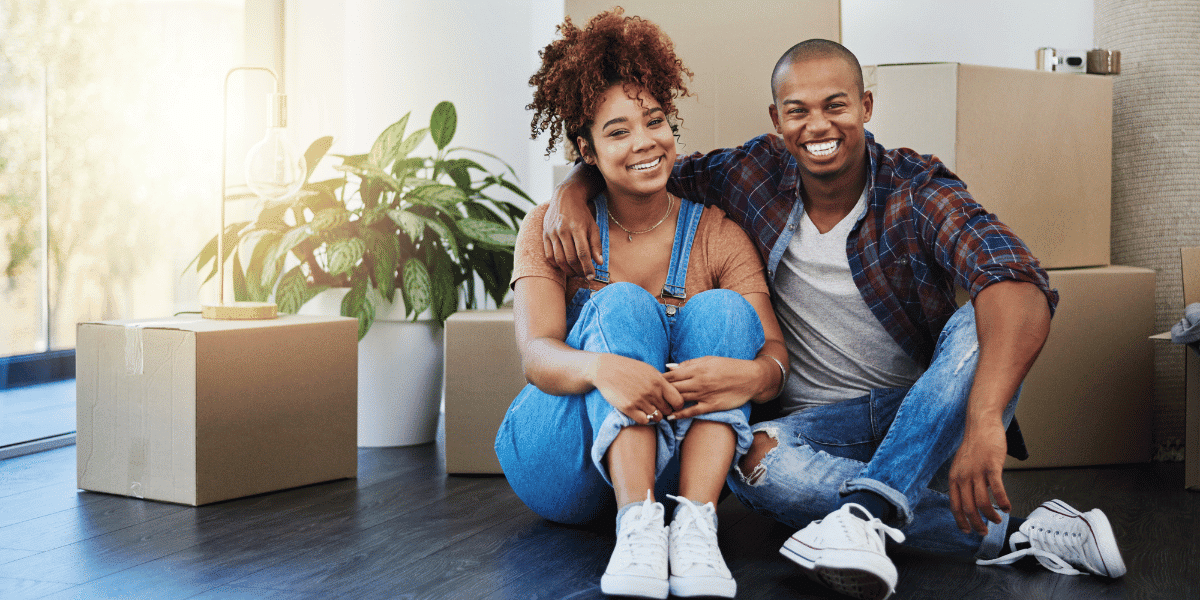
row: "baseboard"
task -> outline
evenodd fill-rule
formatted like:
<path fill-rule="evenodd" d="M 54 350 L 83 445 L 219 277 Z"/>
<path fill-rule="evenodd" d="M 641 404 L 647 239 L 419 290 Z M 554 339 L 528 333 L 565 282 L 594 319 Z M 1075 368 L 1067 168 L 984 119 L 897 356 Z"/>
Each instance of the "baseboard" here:
<path fill-rule="evenodd" d="M 0 358 L 0 390 L 16 388 L 75 378 L 75 349 L 68 349 L 34 354 L 14 356 Z"/>

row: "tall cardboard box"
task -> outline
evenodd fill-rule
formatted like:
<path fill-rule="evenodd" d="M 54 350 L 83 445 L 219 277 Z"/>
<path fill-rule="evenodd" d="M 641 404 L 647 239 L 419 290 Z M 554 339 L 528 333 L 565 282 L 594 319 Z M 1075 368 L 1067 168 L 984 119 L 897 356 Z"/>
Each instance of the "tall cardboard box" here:
<path fill-rule="evenodd" d="M 494 448 L 498 428 L 510 404 L 526 383 L 519 351 L 516 344 L 512 309 L 460 311 L 450 316 L 445 323 L 445 450 L 446 472 L 460 474 L 497 474 L 502 473 Z"/>
<path fill-rule="evenodd" d="M 190 505 L 198 505 L 357 475 L 357 319 L 290 315 L 266 321 L 217 321 L 197 317 L 82 323 L 77 326 L 77 482 L 80 489 Z"/>
<path fill-rule="evenodd" d="M 1186 409 L 1185 426 L 1185 487 L 1191 490 L 1200 491 L 1200 355 L 1189 348 L 1185 350 L 1185 405 Z M 1180 310 L 1181 316 L 1188 305 L 1200 302 L 1200 247 L 1181 247 L 1181 261 L 1183 285 L 1184 305 Z M 1171 331 L 1152 336 L 1153 340 L 1172 340 Z"/>
<path fill-rule="evenodd" d="M 864 81 L 874 96 L 873 116 L 866 126 L 886 148 L 909 147 L 920 153 L 936 155 L 965 182 L 975 199 L 1023 238 L 1046 269 L 1108 265 L 1110 258 L 1112 128 L 1112 77 L 943 63 L 931 64 L 864 66 Z"/>
<path fill-rule="evenodd" d="M 1050 286 L 1059 289 L 1060 299 L 1047 342 L 1025 381 L 1016 413 L 1031 457 L 1026 462 L 1008 458 L 1007 468 L 1058 467 L 1144 462 L 1151 458 L 1153 348 L 1148 336 L 1154 329 L 1154 270 L 1134 267 L 1110 266 L 1095 268 L 1049 270 Z"/>

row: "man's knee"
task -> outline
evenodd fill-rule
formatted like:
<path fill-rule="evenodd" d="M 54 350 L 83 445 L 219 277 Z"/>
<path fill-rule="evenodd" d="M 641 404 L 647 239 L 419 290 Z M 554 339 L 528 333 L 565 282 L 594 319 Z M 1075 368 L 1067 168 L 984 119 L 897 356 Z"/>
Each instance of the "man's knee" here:
<path fill-rule="evenodd" d="M 778 441 L 765 431 L 759 431 L 755 434 L 750 448 L 739 463 L 739 469 L 744 482 L 753 485 L 759 482 L 765 474 L 765 468 L 760 464 L 766 455 L 778 446 Z"/>

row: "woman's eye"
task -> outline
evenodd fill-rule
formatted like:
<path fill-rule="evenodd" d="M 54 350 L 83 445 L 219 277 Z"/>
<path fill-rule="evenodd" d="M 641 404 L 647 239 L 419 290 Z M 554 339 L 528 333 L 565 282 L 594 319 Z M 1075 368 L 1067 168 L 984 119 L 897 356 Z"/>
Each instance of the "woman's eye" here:
<path fill-rule="evenodd" d="M 664 121 L 664 119 L 660 117 L 658 118 L 654 118 L 649 121 L 649 125 L 652 126 L 656 126 L 662 124 Z"/>

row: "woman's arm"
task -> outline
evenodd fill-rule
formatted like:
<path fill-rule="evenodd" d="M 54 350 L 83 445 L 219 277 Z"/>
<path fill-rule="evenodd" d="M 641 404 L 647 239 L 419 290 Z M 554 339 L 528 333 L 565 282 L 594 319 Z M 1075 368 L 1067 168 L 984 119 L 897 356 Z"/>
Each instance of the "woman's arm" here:
<path fill-rule="evenodd" d="M 698 403 L 675 413 L 671 418 L 682 418 L 739 407 L 748 401 L 763 402 L 773 399 L 781 392 L 785 381 L 788 358 L 781 330 L 772 307 L 768 293 L 752 293 L 743 295 L 755 310 L 763 326 L 765 342 L 754 360 L 744 360 L 711 356 L 697 358 L 683 362 L 666 374 L 666 378 L 680 393 L 684 401 Z"/>
<path fill-rule="evenodd" d="M 596 388 L 608 402 L 638 423 L 649 423 L 647 416 L 658 410 L 663 418 L 684 404 L 678 391 L 653 367 L 640 361 L 618 355 L 577 350 L 566 345 L 566 309 L 563 299 L 563 289 L 555 280 L 539 277 L 522 277 L 515 282 L 514 324 L 526 379 L 541 390 L 552 395 L 584 394 Z"/>

